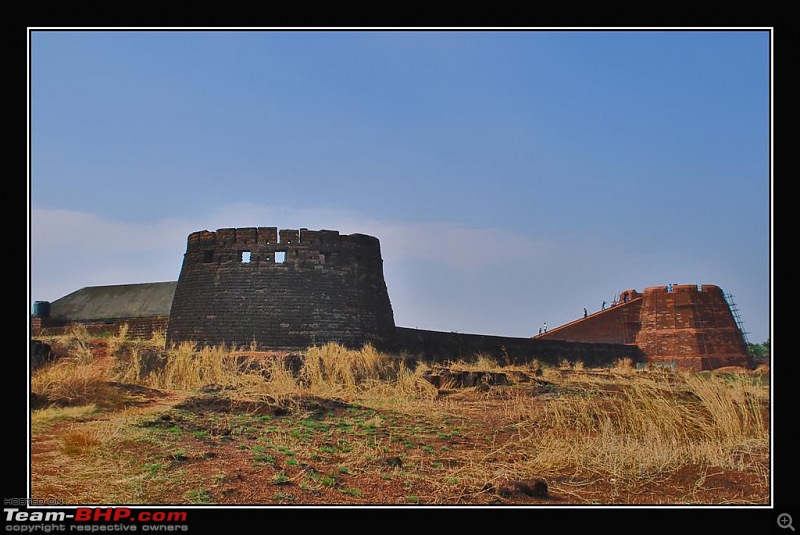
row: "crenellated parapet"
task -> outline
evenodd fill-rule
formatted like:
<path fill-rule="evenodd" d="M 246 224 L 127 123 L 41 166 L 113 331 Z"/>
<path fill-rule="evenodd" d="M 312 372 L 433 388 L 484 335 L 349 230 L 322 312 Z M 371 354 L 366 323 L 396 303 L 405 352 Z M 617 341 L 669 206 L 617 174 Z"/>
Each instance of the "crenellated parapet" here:
<path fill-rule="evenodd" d="M 381 262 L 380 245 L 378 238 L 361 234 L 343 235 L 334 230 L 283 229 L 279 230 L 275 227 L 252 227 L 248 228 L 225 228 L 212 232 L 205 230 L 190 234 L 187 241 L 187 249 L 184 259 L 184 264 L 242 263 L 247 264 L 287 264 L 299 267 L 306 267 L 329 264 L 330 262 L 349 263 L 356 259 L 362 262 Z"/>

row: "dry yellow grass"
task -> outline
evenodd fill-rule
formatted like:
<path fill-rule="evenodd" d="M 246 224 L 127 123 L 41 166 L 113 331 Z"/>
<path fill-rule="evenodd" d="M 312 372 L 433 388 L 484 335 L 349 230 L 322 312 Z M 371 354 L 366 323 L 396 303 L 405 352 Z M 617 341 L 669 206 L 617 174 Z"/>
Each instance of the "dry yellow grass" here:
<path fill-rule="evenodd" d="M 437 390 L 413 370 L 408 369 L 400 358 L 395 358 L 380 352 L 369 344 L 358 350 L 331 343 L 309 348 L 302 357 L 302 366 L 298 373 L 291 371 L 282 357 L 266 355 L 256 357 L 223 347 L 196 347 L 193 343 L 185 342 L 166 350 L 163 368 L 149 369 L 142 363 L 142 350 L 153 348 L 152 341 L 146 344 L 127 342 L 123 358 L 118 358 L 114 368 L 114 380 L 144 385 L 153 388 L 192 391 L 206 385 L 218 385 L 230 389 L 235 397 L 257 400 L 288 400 L 305 395 L 353 400 L 358 398 L 397 397 L 433 399 L 437 394 Z"/>
<path fill-rule="evenodd" d="M 633 373 L 636 371 L 632 358 L 627 357 L 617 360 L 613 368 L 613 371 L 622 374 L 628 375 Z"/>
<path fill-rule="evenodd" d="M 492 393 L 503 396 L 503 424 L 514 429 L 514 433 L 497 442 L 489 442 L 487 453 L 472 457 L 455 468 L 440 471 L 441 480 L 472 488 L 507 479 L 570 473 L 628 482 L 656 479 L 687 464 L 743 470 L 754 469 L 751 462 L 769 452 L 769 428 L 765 413 L 768 391 L 746 374 L 719 376 L 658 369 L 637 371 L 629 360 L 620 360 L 613 368 L 598 371 L 565 361 L 551 368 L 535 361 L 525 366 L 503 366 L 483 355 L 472 361 L 455 363 L 461 368 L 484 371 L 523 371 L 547 381 L 553 393 L 544 404 L 525 389 L 492 389 Z M 167 349 L 164 367 L 147 371 L 140 358 L 143 349 L 158 347 L 159 338 L 143 342 L 129 341 L 122 330 L 110 344 L 116 350 L 126 346 L 129 357 L 113 366 L 90 359 L 81 347 L 88 347 L 78 331 L 70 334 L 69 342 L 78 355 L 39 369 L 32 377 L 32 391 L 56 404 L 113 409 L 115 393 L 107 386 L 110 379 L 162 389 L 194 391 L 210 383 L 228 388 L 226 395 L 250 400 L 291 401 L 310 395 L 381 408 L 390 404 L 393 411 L 434 419 L 470 411 L 481 412 L 483 398 L 469 391 L 466 404 L 455 395 L 441 398 L 437 389 L 421 377 L 425 364 L 412 371 L 401 360 L 366 346 L 359 351 L 332 344 L 307 349 L 299 373 L 291 371 L 281 357 L 249 357 L 222 347 L 199 348 L 189 342 Z M 73 456 L 114 449 L 115 430 L 76 426 L 64 435 L 62 451 Z M 365 466 L 383 451 L 384 442 L 355 442 L 346 459 L 353 466 Z M 287 447 L 302 448 L 292 436 L 276 434 L 272 441 Z M 40 426 L 67 416 L 42 412 L 34 416 Z M 376 415 L 375 426 L 387 424 Z"/>
<path fill-rule="evenodd" d="M 31 392 L 48 404 L 67 406 L 94 404 L 104 408 L 111 408 L 119 406 L 121 399 L 119 394 L 109 386 L 109 363 L 89 359 L 81 355 L 62 359 L 36 370 L 31 379 Z"/>
<path fill-rule="evenodd" d="M 754 388 L 745 378 L 731 381 L 681 372 L 660 372 L 653 374 L 644 374 L 634 382 L 623 385 L 618 395 L 602 397 L 567 397 L 548 404 L 543 417 L 540 410 L 520 420 L 525 434 L 523 440 L 531 444 L 537 453 L 530 461 L 534 470 L 549 471 L 553 462 L 559 467 L 565 463 L 581 470 L 614 474 L 618 478 L 629 479 L 655 475 L 666 469 L 693 463 L 714 466 L 730 467 L 742 457 L 733 452 L 768 452 L 770 431 L 763 417 L 764 408 L 761 400 L 753 394 Z M 523 410 L 517 405 L 515 415 L 519 418 Z"/>
<path fill-rule="evenodd" d="M 322 346 L 309 348 L 305 356 L 300 376 L 309 389 L 316 394 L 340 394 L 348 392 L 353 393 L 368 387 L 372 382 L 390 380 L 395 375 L 397 368 L 392 358 L 375 350 L 373 346 L 367 345 L 360 351 L 351 350 L 337 344 L 330 343 Z"/>

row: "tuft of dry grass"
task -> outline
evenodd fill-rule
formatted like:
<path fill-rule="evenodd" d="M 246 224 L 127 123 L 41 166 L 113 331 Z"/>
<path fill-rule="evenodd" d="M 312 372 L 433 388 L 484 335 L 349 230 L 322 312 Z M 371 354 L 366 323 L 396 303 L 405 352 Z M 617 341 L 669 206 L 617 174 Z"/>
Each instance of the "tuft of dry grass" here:
<path fill-rule="evenodd" d="M 31 378 L 31 392 L 38 398 L 49 404 L 60 406 L 76 406 L 93 404 L 103 408 L 114 408 L 120 406 L 123 400 L 119 393 L 108 385 L 109 375 L 109 363 L 96 360 L 87 361 L 86 356 L 80 355 L 76 357 L 64 358 L 36 370 Z"/>
<path fill-rule="evenodd" d="M 438 397 L 438 389 L 425 379 L 415 370 L 408 369 L 401 361 L 397 366 L 393 377 L 387 381 L 378 381 L 371 383 L 370 388 L 362 392 L 362 399 L 379 399 L 388 401 L 399 400 L 410 400 L 433 401 Z"/>
<path fill-rule="evenodd" d="M 119 327 L 116 333 L 106 339 L 107 348 L 108 354 L 113 354 L 127 342 L 129 327 L 127 323 L 122 323 Z"/>
<path fill-rule="evenodd" d="M 61 450 L 69 455 L 97 455 L 112 449 L 121 440 L 123 423 L 118 420 L 104 420 L 85 423 L 73 424 L 61 437 Z"/>
<path fill-rule="evenodd" d="M 120 348 L 116 348 L 108 352 L 115 357 L 114 369 L 113 374 L 116 380 L 123 383 L 136 384 L 140 382 L 140 378 L 143 374 L 143 364 L 139 346 L 131 344 L 127 348 L 127 354 L 123 358 L 118 352 Z"/>
<path fill-rule="evenodd" d="M 361 390 L 371 382 L 389 379 L 394 375 L 396 369 L 392 358 L 375 350 L 373 346 L 367 345 L 360 351 L 352 350 L 338 344 L 329 343 L 322 346 L 310 348 L 306 353 L 301 374 L 301 378 L 310 390 L 318 394 L 336 394 Z"/>
<path fill-rule="evenodd" d="M 460 370 L 481 371 L 494 371 L 499 369 L 503 366 L 493 357 L 484 353 L 480 353 L 469 359 L 460 359 L 454 362 L 449 362 L 445 365 L 450 368 L 456 368 Z"/>
<path fill-rule="evenodd" d="M 544 366 L 539 359 L 534 359 L 528 363 L 524 364 L 524 369 L 534 375 L 542 375 Z"/>
<path fill-rule="evenodd" d="M 241 370 L 236 387 L 240 397 L 265 401 L 271 401 L 290 402 L 296 399 L 302 392 L 302 388 L 297 378 L 293 375 L 292 371 L 281 357 L 265 357 L 260 359 L 248 358 L 240 363 Z"/>
<path fill-rule="evenodd" d="M 478 355 L 474 364 L 474 369 L 481 371 L 490 371 L 498 369 L 500 366 L 495 358 L 482 353 Z"/>
<path fill-rule="evenodd" d="M 93 434 L 74 428 L 65 432 L 62 436 L 62 451 L 70 455 L 82 455 L 97 447 L 100 443 L 99 439 Z"/>
<path fill-rule="evenodd" d="M 636 372 L 635 366 L 633 360 L 629 357 L 623 357 L 625 358 L 618 359 L 615 363 L 613 369 L 614 372 L 624 375 L 629 375 Z"/>
<path fill-rule="evenodd" d="M 162 349 L 166 347 L 166 331 L 163 329 L 157 329 L 152 332 L 148 344 L 150 347 Z"/>
<path fill-rule="evenodd" d="M 194 390 L 208 384 L 217 384 L 226 386 L 239 384 L 239 372 L 236 365 L 236 360 L 224 346 L 197 348 L 193 342 L 183 342 L 167 352 L 166 364 L 163 369 L 151 372 L 145 379 L 146 385 L 156 388 L 184 390 Z"/>

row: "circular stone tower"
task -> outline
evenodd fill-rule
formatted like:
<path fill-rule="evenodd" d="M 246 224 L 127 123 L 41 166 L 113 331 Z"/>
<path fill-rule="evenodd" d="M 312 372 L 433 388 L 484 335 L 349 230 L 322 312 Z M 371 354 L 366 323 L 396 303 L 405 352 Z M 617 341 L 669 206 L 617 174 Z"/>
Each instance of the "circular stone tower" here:
<path fill-rule="evenodd" d="M 212 232 L 205 230 L 190 234 L 172 305 L 167 333 L 167 345 L 191 340 L 202 345 L 255 346 L 259 349 L 287 348 L 296 349 L 333 342 L 357 348 L 369 343 L 379 348 L 391 346 L 396 328 L 383 272 L 383 262 L 378 238 L 361 234 L 343 235 L 331 230 L 279 230 L 275 227 L 246 228 L 225 228 Z"/>

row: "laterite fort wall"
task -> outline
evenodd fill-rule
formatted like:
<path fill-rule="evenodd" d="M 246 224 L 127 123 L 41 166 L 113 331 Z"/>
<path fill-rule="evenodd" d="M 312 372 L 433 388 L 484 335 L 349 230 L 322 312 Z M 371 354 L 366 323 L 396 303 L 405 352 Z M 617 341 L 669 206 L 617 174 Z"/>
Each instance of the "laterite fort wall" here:
<path fill-rule="evenodd" d="M 347 346 L 359 347 L 368 342 L 381 349 L 392 343 L 395 331 L 394 318 L 383 274 L 383 263 L 378 238 L 361 234 L 343 235 L 331 230 L 279 230 L 275 227 L 221 228 L 215 232 L 201 231 L 190 234 L 172 305 L 167 335 L 167 344 L 190 340 L 205 345 L 255 346 L 259 348 L 302 348 L 325 342 L 337 342 Z"/>
<path fill-rule="evenodd" d="M 641 329 L 636 337 L 636 343 L 652 362 L 664 361 L 673 362 L 679 367 L 700 370 L 705 370 L 728 366 L 748 366 L 752 364 L 747 354 L 746 343 L 721 289 L 713 285 L 675 285 L 670 293 L 668 287 L 651 287 L 644 291 L 641 313 Z"/>
<path fill-rule="evenodd" d="M 721 289 L 713 285 L 676 285 L 646 288 L 641 294 L 631 290 L 622 293 L 626 300 L 615 306 L 556 328 L 534 339 L 634 344 L 638 346 L 648 362 L 671 364 L 683 369 L 708 370 L 726 366 L 750 367 L 752 363 L 747 353 L 746 343 Z"/>

